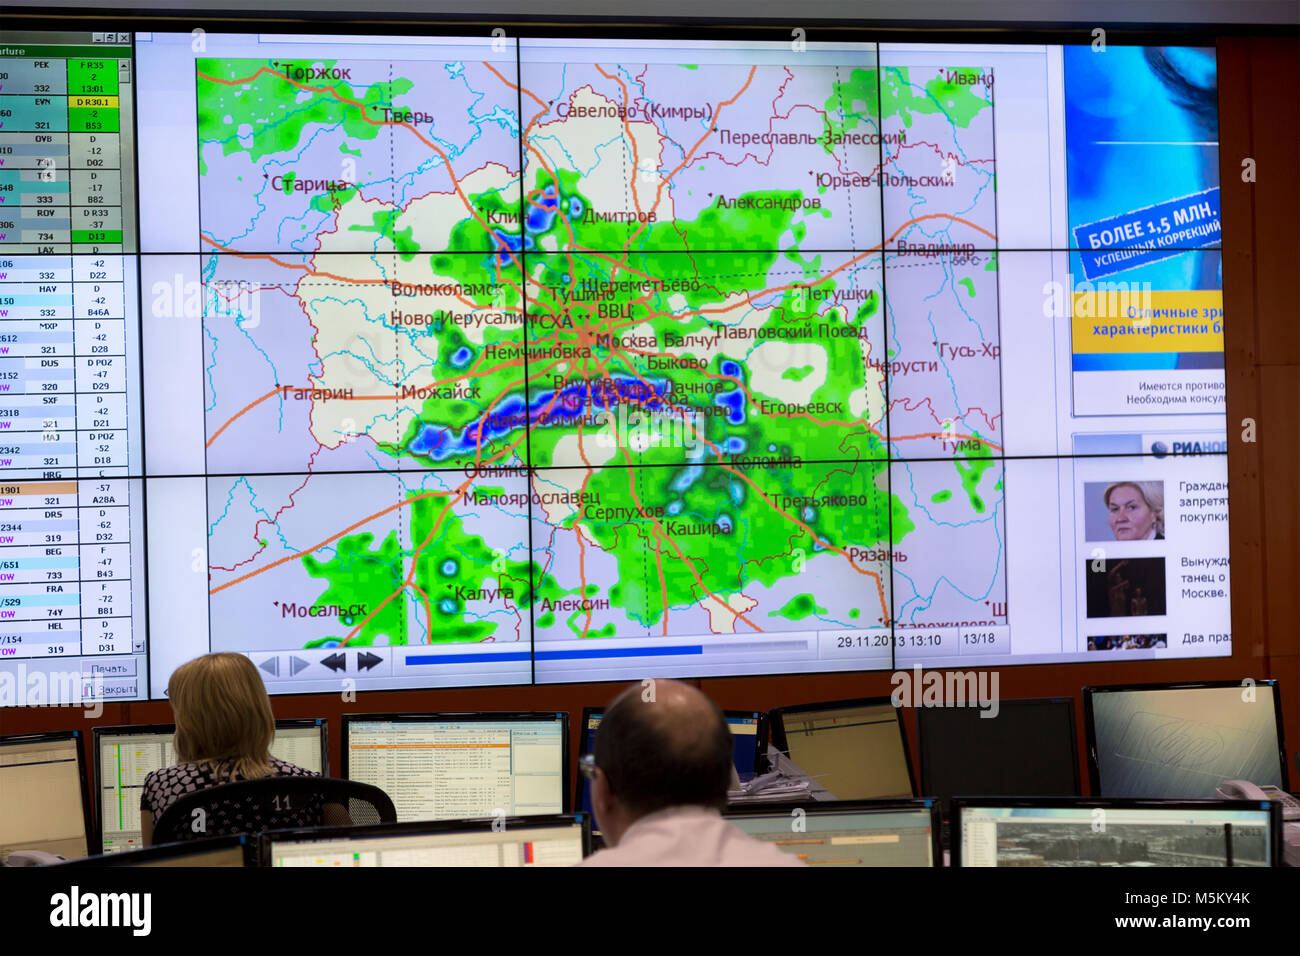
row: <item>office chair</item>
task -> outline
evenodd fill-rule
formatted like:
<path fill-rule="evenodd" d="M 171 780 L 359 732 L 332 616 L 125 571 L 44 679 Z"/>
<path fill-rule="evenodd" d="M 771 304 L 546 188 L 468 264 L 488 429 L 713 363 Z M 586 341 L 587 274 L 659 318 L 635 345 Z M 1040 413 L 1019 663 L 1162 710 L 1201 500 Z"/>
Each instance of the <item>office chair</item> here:
<path fill-rule="evenodd" d="M 266 830 L 329 825 L 367 824 L 396 822 L 397 816 L 393 802 L 381 788 L 355 781 L 315 776 L 271 776 L 224 784 L 185 795 L 167 808 L 157 822 L 152 839 L 154 844 L 245 833 L 254 835 Z M 326 820 L 325 807 L 329 803 L 346 813 L 346 819 L 334 813 Z"/>

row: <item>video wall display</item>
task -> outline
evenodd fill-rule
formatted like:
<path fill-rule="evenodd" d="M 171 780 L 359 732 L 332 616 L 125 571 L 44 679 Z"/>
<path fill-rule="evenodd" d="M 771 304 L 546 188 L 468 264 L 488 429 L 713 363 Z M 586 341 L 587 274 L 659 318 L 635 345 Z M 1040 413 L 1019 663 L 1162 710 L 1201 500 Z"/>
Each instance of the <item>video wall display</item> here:
<path fill-rule="evenodd" d="M 1223 655 L 1231 654 L 1215 51 L 1207 48 L 792 41 L 679 34 L 654 38 L 267 33 L 7 31 L 0 52 L 0 706 L 69 688 L 110 699 L 160 698 L 176 665 L 211 650 L 247 652 L 275 693 L 557 682 Z"/>

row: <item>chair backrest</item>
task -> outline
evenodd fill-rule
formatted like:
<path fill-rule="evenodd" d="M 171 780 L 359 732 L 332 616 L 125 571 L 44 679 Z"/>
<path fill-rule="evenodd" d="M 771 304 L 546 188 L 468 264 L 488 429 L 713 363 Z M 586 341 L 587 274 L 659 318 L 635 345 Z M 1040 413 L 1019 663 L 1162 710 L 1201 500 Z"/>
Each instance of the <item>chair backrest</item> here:
<path fill-rule="evenodd" d="M 152 840 L 154 844 L 237 834 L 256 835 L 266 830 L 331 825 L 386 823 L 396 822 L 396 810 L 389 796 L 377 787 L 355 781 L 315 776 L 271 776 L 223 784 L 184 795 L 166 809 L 156 823 Z"/>

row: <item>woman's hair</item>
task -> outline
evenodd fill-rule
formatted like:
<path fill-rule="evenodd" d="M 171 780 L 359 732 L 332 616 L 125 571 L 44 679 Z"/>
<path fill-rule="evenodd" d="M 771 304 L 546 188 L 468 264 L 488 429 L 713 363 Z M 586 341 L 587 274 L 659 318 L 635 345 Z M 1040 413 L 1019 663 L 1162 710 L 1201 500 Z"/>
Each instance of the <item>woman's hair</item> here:
<path fill-rule="evenodd" d="M 213 653 L 192 660 L 175 669 L 169 681 L 168 692 L 175 719 L 175 748 L 180 762 L 206 765 L 217 779 L 223 782 L 237 778 L 252 779 L 272 774 L 270 750 L 275 731 L 274 718 L 264 684 L 251 660 L 240 653 Z"/>
<path fill-rule="evenodd" d="M 1105 504 L 1109 508 L 1111 495 L 1116 489 L 1124 487 L 1133 488 L 1143 500 L 1154 515 L 1154 528 L 1157 535 L 1164 537 L 1164 519 L 1163 482 L 1157 481 L 1122 481 L 1113 483 L 1107 486 L 1103 495 Z"/>

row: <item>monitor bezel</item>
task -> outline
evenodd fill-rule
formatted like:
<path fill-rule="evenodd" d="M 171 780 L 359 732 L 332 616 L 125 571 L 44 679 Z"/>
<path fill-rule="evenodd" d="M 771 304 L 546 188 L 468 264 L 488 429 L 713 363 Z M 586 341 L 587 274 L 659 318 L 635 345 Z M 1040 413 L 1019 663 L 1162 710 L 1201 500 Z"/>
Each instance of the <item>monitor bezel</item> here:
<path fill-rule="evenodd" d="M 540 722 L 561 721 L 561 808 L 570 806 L 572 801 L 571 778 L 570 722 L 568 711 L 511 711 L 491 712 L 477 711 L 471 712 L 350 713 L 342 715 L 340 742 L 341 746 L 341 758 L 340 779 L 350 779 L 349 744 L 352 723 L 364 721 L 384 721 L 422 723 L 457 722 L 485 722 L 514 720 Z M 433 822 L 429 821 L 408 821 L 413 822 Z"/>
<path fill-rule="evenodd" d="M 1092 797 L 1070 798 L 1047 797 L 1037 798 L 1006 798 L 954 797 L 950 838 L 950 867 L 961 868 L 962 810 L 985 808 L 1045 808 L 1123 810 L 1159 809 L 1164 810 L 1226 810 L 1267 811 L 1269 822 L 1270 867 L 1280 867 L 1282 863 L 1283 842 L 1282 837 L 1283 828 L 1282 805 L 1277 801 L 1201 799 L 1109 798 Z"/>
<path fill-rule="evenodd" d="M 175 734 L 175 723 L 131 724 L 97 726 L 92 728 L 91 779 L 90 792 L 93 796 L 92 802 L 94 806 L 92 838 L 96 853 L 103 855 L 102 834 L 102 822 L 99 799 L 102 775 L 100 742 L 103 736 L 114 734 L 137 734 L 141 736 L 158 736 Z M 329 759 L 328 718 L 285 718 L 275 720 L 275 730 L 314 726 L 320 728 L 321 762 L 322 770 L 320 776 L 329 777 Z"/>
<path fill-rule="evenodd" d="M 894 704 L 892 696 L 856 698 L 777 707 L 768 710 L 768 730 L 772 747 L 784 756 L 788 756 L 788 744 L 783 718 L 792 713 L 809 713 L 855 707 L 887 705 L 892 708 L 900 737 L 911 790 L 911 798 L 918 798 L 916 777 L 908 737 L 902 715 L 902 708 Z M 886 799 L 909 799 L 905 798 L 881 798 Z"/>
<path fill-rule="evenodd" d="M 278 839 L 283 842 L 291 841 L 304 843 L 331 840 L 349 840 L 394 838 L 414 834 L 449 832 L 473 832 L 483 829 L 504 831 L 542 827 L 568 827 L 575 823 L 580 824 L 583 860 L 591 854 L 591 815 L 580 812 L 528 816 L 481 817 L 445 820 L 412 821 L 331 827 L 307 827 L 265 831 L 257 836 L 257 866 L 272 867 L 272 844 Z"/>
<path fill-rule="evenodd" d="M 1106 685 L 1090 685 L 1082 688 L 1081 693 L 1083 703 L 1090 790 L 1097 797 L 1103 797 L 1101 776 L 1097 754 L 1096 732 L 1093 709 L 1093 695 L 1099 693 L 1112 693 L 1138 691 L 1187 690 L 1229 688 L 1241 689 L 1246 686 L 1241 681 L 1225 680 L 1194 682 L 1166 682 Z M 1253 687 L 1268 686 L 1272 691 L 1281 776 L 1281 789 L 1290 793 L 1290 781 L 1279 682 L 1275 677 L 1254 680 Z"/>
<path fill-rule="evenodd" d="M 799 808 L 809 815 L 825 815 L 833 813 L 890 812 L 928 810 L 930 817 L 931 868 L 940 868 L 944 866 L 941 841 L 942 813 L 940 801 L 929 797 L 906 799 L 878 799 L 831 801 L 806 800 L 802 801 L 763 803 L 729 804 L 722 814 L 724 819 L 736 816 L 763 816 L 775 813 L 788 815 Z"/>
<path fill-rule="evenodd" d="M 170 842 L 111 854 L 92 854 L 86 857 L 55 864 L 62 866 L 97 867 L 131 867 L 140 862 L 171 859 L 212 851 L 218 851 L 237 846 L 241 848 L 243 860 L 242 866 L 246 868 L 257 865 L 254 838 L 247 834 L 236 834 L 189 841 Z"/>
<path fill-rule="evenodd" d="M 86 740 L 80 729 L 0 736 L 0 748 L 13 745 L 70 740 L 74 742 L 78 769 L 80 798 L 87 854 L 91 853 L 92 827 L 92 820 L 89 803 L 89 793 L 85 751 Z"/>
<path fill-rule="evenodd" d="M 1053 696 L 1032 698 L 1002 699 L 999 703 L 1000 710 L 1021 705 L 1064 705 L 1069 725 L 1070 764 L 1073 778 L 1073 796 L 1083 796 L 1081 775 L 1079 766 L 1078 728 L 1075 716 L 1076 698 Z M 934 710 L 969 709 L 965 708 L 920 707 L 916 708 L 917 727 L 917 759 L 921 792 L 938 800 L 946 806 L 951 803 L 952 798 L 928 793 L 931 781 L 927 779 L 926 750 L 923 713 Z"/>

